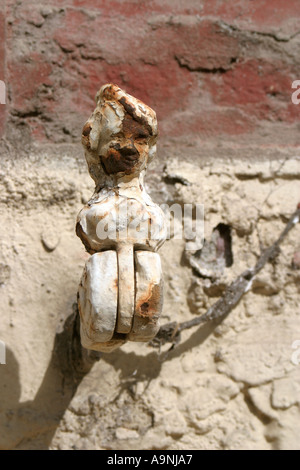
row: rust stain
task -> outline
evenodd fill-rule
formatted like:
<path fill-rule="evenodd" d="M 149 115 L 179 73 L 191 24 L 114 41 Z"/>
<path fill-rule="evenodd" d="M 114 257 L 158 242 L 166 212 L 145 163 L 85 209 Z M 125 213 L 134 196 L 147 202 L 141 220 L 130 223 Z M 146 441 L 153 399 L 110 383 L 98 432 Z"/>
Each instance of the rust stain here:
<path fill-rule="evenodd" d="M 145 302 L 141 305 L 140 309 L 142 313 L 146 315 L 149 309 L 149 302 Z"/>
<path fill-rule="evenodd" d="M 123 121 L 123 132 L 125 137 L 129 139 L 145 139 L 149 138 L 149 132 L 147 128 L 139 123 L 135 120 L 133 118 L 130 114 L 126 113 L 124 118 Z"/>
<path fill-rule="evenodd" d="M 108 100 L 117 100 L 117 94 L 120 90 L 120 89 L 117 85 L 111 84 L 110 86 L 106 87 L 104 91 L 103 92 L 103 97 Z"/>
<path fill-rule="evenodd" d="M 118 100 L 123 106 L 125 110 L 134 120 L 143 125 L 148 132 L 149 135 L 153 136 L 153 130 L 149 123 L 147 121 L 146 117 L 142 115 L 140 116 L 139 117 L 136 113 L 135 107 L 129 102 L 125 96 L 124 96 Z"/>
<path fill-rule="evenodd" d="M 106 211 L 105 213 L 101 214 L 102 215 L 97 214 L 94 216 L 95 220 L 95 226 L 97 223 L 98 222 L 104 219 L 109 216 L 109 213 L 110 215 L 111 211 Z"/>
<path fill-rule="evenodd" d="M 138 302 L 136 308 L 136 314 L 142 317 L 151 319 L 153 316 L 158 314 L 158 307 L 160 303 L 161 295 L 161 290 L 159 285 L 151 283 L 148 288 L 146 293 Z"/>

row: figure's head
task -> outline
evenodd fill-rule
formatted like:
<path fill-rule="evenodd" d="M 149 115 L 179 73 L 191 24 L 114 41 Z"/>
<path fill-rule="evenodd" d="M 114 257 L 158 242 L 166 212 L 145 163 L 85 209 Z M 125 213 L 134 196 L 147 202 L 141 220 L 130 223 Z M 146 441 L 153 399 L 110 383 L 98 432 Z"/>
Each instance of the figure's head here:
<path fill-rule="evenodd" d="M 96 108 L 84 127 L 82 134 L 82 142 L 86 150 L 86 157 L 90 172 L 92 177 L 97 180 L 102 168 L 107 175 L 136 175 L 141 171 L 146 168 L 148 163 L 154 158 L 156 151 L 156 141 L 158 136 L 156 114 L 153 110 L 140 101 L 121 90 L 117 85 L 107 84 L 100 89 L 96 96 Z"/>

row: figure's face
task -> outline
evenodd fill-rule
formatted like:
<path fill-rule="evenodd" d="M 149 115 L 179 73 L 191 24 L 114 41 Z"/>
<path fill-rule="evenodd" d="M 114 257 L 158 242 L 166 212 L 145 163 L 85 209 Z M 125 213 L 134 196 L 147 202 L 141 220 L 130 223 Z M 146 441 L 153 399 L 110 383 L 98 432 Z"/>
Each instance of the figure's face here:
<path fill-rule="evenodd" d="M 123 116 L 112 119 L 110 109 L 106 108 L 110 105 L 104 104 L 103 108 L 102 121 L 98 149 L 102 164 L 107 174 L 115 174 L 121 172 L 125 172 L 125 174 L 133 174 L 140 171 L 148 162 L 149 146 L 149 133 L 127 113 L 123 113 Z M 111 126 L 113 121 L 116 126 Z"/>
<path fill-rule="evenodd" d="M 101 129 L 99 143 L 99 154 L 105 170 L 108 174 L 115 174 L 121 172 L 125 172 L 125 174 L 133 174 L 138 173 L 148 164 L 150 153 L 153 158 L 155 150 L 155 139 L 150 135 L 151 129 L 147 123 L 140 120 L 140 122 L 125 109 L 121 103 L 117 102 L 112 109 L 112 103 L 104 101 L 101 106 L 102 112 Z"/>
<path fill-rule="evenodd" d="M 148 163 L 154 158 L 156 150 L 156 140 L 157 136 L 156 119 L 155 113 L 138 100 L 125 93 L 114 85 L 102 87 L 97 96 L 97 106 L 93 114 L 83 130 L 83 144 L 97 155 L 98 161 L 100 160 L 102 167 L 107 174 L 133 175 L 137 174 L 146 167 Z"/>

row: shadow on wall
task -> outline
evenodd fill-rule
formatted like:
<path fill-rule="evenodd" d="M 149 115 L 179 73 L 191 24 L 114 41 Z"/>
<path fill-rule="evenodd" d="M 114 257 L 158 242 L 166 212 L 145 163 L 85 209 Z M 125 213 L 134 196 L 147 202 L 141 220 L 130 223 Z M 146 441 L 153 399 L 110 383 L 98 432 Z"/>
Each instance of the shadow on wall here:
<path fill-rule="evenodd" d="M 51 359 L 38 392 L 32 401 L 20 403 L 21 389 L 19 365 L 12 351 L 7 347 L 6 352 L 6 365 L 1 365 L 0 404 L 0 450 L 19 449 L 48 449 L 58 425 L 78 387 L 82 379 L 99 357 L 95 354 L 82 350 L 79 342 L 77 312 L 73 312 L 64 323 L 62 331 L 56 334 Z"/>
<path fill-rule="evenodd" d="M 6 365 L 1 366 L 0 403 L 0 450 L 19 449 L 48 449 L 58 426 L 75 393 L 82 380 L 92 367 L 100 358 L 120 372 L 120 394 L 135 382 L 145 380 L 149 383 L 159 375 L 163 361 L 159 357 L 156 351 L 151 352 L 146 356 L 139 356 L 134 353 L 126 353 L 121 349 L 109 354 L 103 354 L 83 349 L 80 344 L 78 305 L 74 304 L 73 312 L 65 321 L 61 332 L 56 333 L 51 359 L 38 392 L 33 400 L 20 403 L 21 390 L 19 365 L 12 351 L 8 347 L 6 353 Z M 184 342 L 180 343 L 164 360 L 170 360 L 203 343 L 210 335 L 222 320 L 204 325 L 198 329 Z"/>
<path fill-rule="evenodd" d="M 19 374 L 19 367 L 13 352 L 7 348 L 7 362 L 5 366 L 1 366 L 0 409 L 0 420 L 1 424 L 0 433 L 0 449 L 5 450 L 22 448 L 31 449 L 47 449 L 50 443 L 59 422 L 72 397 L 72 390 L 62 385 L 58 388 L 55 395 L 51 395 L 52 383 L 53 379 L 57 382 L 53 368 L 53 361 L 51 360 L 46 372 L 40 388 L 34 400 L 20 403 L 21 388 Z M 61 403 L 58 409 L 56 405 L 55 408 L 58 412 L 54 415 L 50 412 L 54 401 Z"/>
<path fill-rule="evenodd" d="M 132 352 L 128 353 L 121 350 L 113 352 L 109 354 L 104 354 L 101 359 L 112 366 L 117 370 L 121 372 L 120 379 L 123 388 L 126 388 L 127 380 L 132 385 L 133 380 L 132 378 L 134 373 L 134 382 L 136 383 L 140 381 L 151 381 L 159 376 L 163 362 L 179 357 L 186 352 L 204 343 L 208 337 L 212 334 L 215 329 L 224 319 L 223 319 L 202 325 L 193 333 L 189 337 L 186 341 L 182 341 L 175 349 L 170 350 L 169 354 L 162 354 L 162 359 L 155 350 L 154 351 L 145 356 L 139 356 Z"/>

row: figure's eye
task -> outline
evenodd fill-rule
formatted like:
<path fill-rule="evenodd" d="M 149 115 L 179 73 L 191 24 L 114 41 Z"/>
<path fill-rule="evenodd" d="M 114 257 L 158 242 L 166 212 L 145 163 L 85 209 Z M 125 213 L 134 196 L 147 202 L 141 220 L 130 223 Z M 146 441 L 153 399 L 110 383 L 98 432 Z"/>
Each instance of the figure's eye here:
<path fill-rule="evenodd" d="M 149 137 L 149 132 L 143 127 L 139 127 L 136 135 L 136 139 L 144 139 Z"/>

